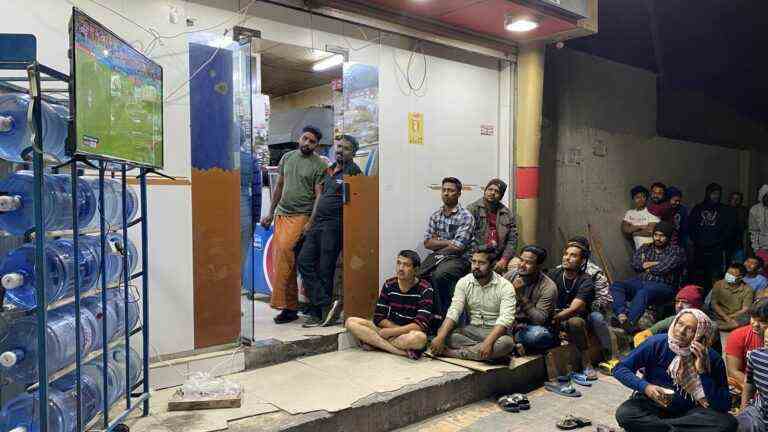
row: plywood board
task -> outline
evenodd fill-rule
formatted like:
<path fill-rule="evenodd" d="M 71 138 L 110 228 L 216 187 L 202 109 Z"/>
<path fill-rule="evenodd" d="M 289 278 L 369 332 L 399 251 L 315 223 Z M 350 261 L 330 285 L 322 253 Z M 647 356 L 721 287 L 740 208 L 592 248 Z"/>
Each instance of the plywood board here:
<path fill-rule="evenodd" d="M 343 270 L 344 308 L 345 316 L 368 318 L 372 317 L 379 290 L 378 282 L 379 264 L 379 184 L 378 177 L 356 176 L 345 176 L 345 186 L 348 190 L 349 202 L 344 204 L 343 251 Z"/>
<path fill-rule="evenodd" d="M 179 388 L 168 401 L 168 411 L 182 411 L 205 410 L 231 408 L 237 408 L 241 407 L 241 399 L 242 401 L 241 391 L 234 395 L 224 396 L 217 396 L 205 398 L 193 398 L 187 397 Z"/>

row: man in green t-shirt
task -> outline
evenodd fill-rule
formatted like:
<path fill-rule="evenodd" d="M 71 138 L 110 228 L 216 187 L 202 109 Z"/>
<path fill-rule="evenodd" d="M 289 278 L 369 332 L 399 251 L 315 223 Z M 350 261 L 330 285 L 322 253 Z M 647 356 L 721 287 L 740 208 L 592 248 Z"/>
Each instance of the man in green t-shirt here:
<path fill-rule="evenodd" d="M 312 126 L 306 126 L 299 139 L 299 149 L 284 154 L 279 163 L 279 174 L 271 203 L 269 214 L 262 218 L 261 223 L 263 227 L 268 228 L 274 220 L 275 227 L 272 242 L 274 248 L 273 271 L 273 281 L 271 307 L 282 310 L 273 320 L 279 325 L 297 320 L 298 298 L 298 291 L 294 249 L 306 228 L 316 198 L 322 191 L 322 182 L 327 165 L 315 152 L 322 137 L 321 131 Z"/>

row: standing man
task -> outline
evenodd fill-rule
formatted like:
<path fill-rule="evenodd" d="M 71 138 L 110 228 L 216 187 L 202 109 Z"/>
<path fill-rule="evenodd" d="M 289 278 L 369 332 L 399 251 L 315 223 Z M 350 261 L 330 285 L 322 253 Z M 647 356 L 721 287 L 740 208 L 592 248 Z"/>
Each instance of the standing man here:
<path fill-rule="evenodd" d="M 751 207 L 749 214 L 749 230 L 751 247 L 755 254 L 763 259 L 764 263 L 768 263 L 768 184 L 760 187 L 758 194 L 758 203 Z"/>
<path fill-rule="evenodd" d="M 437 290 L 439 301 L 435 311 L 442 319 L 445 315 L 452 299 L 455 286 L 458 280 L 468 273 L 470 267 L 466 252 L 471 243 L 474 226 L 474 220 L 470 212 L 463 208 L 459 203 L 462 188 L 462 184 L 457 178 L 447 177 L 442 180 L 441 187 L 442 207 L 430 216 L 424 242 L 425 248 L 433 252 L 425 259 L 421 275 L 430 278 L 433 288 Z"/>
<path fill-rule="evenodd" d="M 427 340 L 427 334 L 432 318 L 432 309 L 434 292 L 427 281 L 417 277 L 420 261 L 419 254 L 410 250 L 404 250 L 398 254 L 396 265 L 397 276 L 387 280 L 382 288 L 375 308 L 373 321 L 357 317 L 349 317 L 346 322 L 346 328 L 362 345 L 364 349 L 374 348 L 416 360 L 420 357 Z"/>
<path fill-rule="evenodd" d="M 733 211 L 734 222 L 733 229 L 726 253 L 726 258 L 727 262 L 739 261 L 740 262 L 744 261 L 746 257 L 745 244 L 745 236 L 748 226 L 749 209 L 743 206 L 743 194 L 737 191 L 731 193 L 729 197 L 729 205 Z"/>
<path fill-rule="evenodd" d="M 666 185 L 660 182 L 656 182 L 651 186 L 650 195 L 650 202 L 648 205 L 648 211 L 663 221 L 672 222 L 673 213 L 671 205 L 668 200 L 667 189 Z"/>
<path fill-rule="evenodd" d="M 271 301 L 271 307 L 282 310 L 273 320 L 278 324 L 288 323 L 297 319 L 298 301 L 297 277 L 294 248 L 302 235 L 312 212 L 316 197 L 322 192 L 322 183 L 327 166 L 315 152 L 322 135 L 318 129 L 307 125 L 299 139 L 299 149 L 284 154 L 279 163 L 279 175 L 268 215 L 262 218 L 261 225 L 267 229 L 274 221 L 275 227 L 273 242 L 275 248 L 274 273 L 275 277 Z"/>
<path fill-rule="evenodd" d="M 519 267 L 505 274 L 504 278 L 511 282 L 515 290 L 517 304 L 516 308 L 515 319 L 514 338 L 523 350 L 546 350 L 557 344 L 551 325 L 558 293 L 556 284 L 546 275 L 542 271 L 543 264 L 547 257 L 547 250 L 535 245 L 528 245 L 521 250 Z"/>
<path fill-rule="evenodd" d="M 724 362 L 718 353 L 709 347 L 712 339 L 713 324 L 706 314 L 696 309 L 685 309 L 677 314 L 668 333 L 656 335 L 649 338 L 620 362 L 613 370 L 614 377 L 627 387 L 634 391 L 633 395 L 616 410 L 616 421 L 627 432 L 673 431 L 678 432 L 736 432 L 737 421 L 728 414 L 730 398 Z M 639 369 L 644 369 L 642 377 L 636 375 Z"/>
<path fill-rule="evenodd" d="M 492 269 L 491 257 L 495 249 L 482 247 L 473 253 L 471 261 L 472 272 L 458 281 L 452 301 L 446 317 L 430 347 L 432 354 L 477 361 L 488 361 L 509 355 L 515 349 L 514 339 L 507 333 L 514 323 L 516 302 L 514 290 L 511 284 Z M 470 323 L 453 331 L 465 311 L 469 317 Z"/>
<path fill-rule="evenodd" d="M 594 278 L 586 272 L 587 264 L 590 253 L 589 241 L 583 237 L 576 237 L 569 240 L 563 253 L 562 260 L 562 265 L 551 274 L 551 278 L 557 286 L 558 292 L 555 314 L 552 319 L 552 326 L 555 332 L 559 332 L 562 328 L 567 333 L 569 341 L 573 343 L 581 356 L 583 374 L 590 380 L 597 380 L 597 375 L 588 353 L 588 329 L 592 330 L 598 337 L 604 350 L 610 350 L 610 333 L 607 322 L 600 312 L 591 312 L 595 294 Z"/>
<path fill-rule="evenodd" d="M 483 246 L 489 246 L 494 250 L 492 258 L 494 271 L 500 274 L 505 274 L 510 259 L 516 254 L 518 235 L 514 214 L 501 202 L 505 194 L 507 187 L 506 183 L 499 179 L 491 179 L 484 190 L 484 196 L 471 204 L 467 208 L 474 218 L 475 225 L 471 250 L 476 250 Z"/>
<path fill-rule="evenodd" d="M 705 199 L 694 207 L 690 215 L 690 236 L 694 246 L 694 260 L 691 278 L 698 280 L 707 293 L 712 287 L 713 282 L 721 278 L 724 271 L 726 249 L 732 235 L 734 220 L 732 209 L 721 204 L 722 187 L 716 183 L 711 183 L 706 188 Z"/>
<path fill-rule="evenodd" d="M 634 252 L 632 260 L 632 267 L 639 275 L 629 280 L 614 282 L 611 289 L 614 300 L 613 310 L 620 325 L 626 329 L 633 329 L 649 304 L 662 304 L 673 299 L 677 290 L 678 277 L 680 272 L 685 264 L 685 255 L 682 249 L 676 245 L 672 245 L 670 241 L 673 231 L 672 225 L 666 222 L 660 222 L 654 226 L 653 243 L 643 246 Z"/>
<path fill-rule="evenodd" d="M 621 227 L 624 234 L 633 240 L 634 248 L 636 250 L 645 245 L 653 242 L 653 226 L 661 220 L 658 217 L 650 213 L 646 207 L 648 196 L 648 190 L 642 186 L 636 186 L 629 192 L 634 204 L 634 208 L 627 211 L 623 219 Z"/>
<path fill-rule="evenodd" d="M 343 211 L 342 192 L 345 175 L 350 176 L 362 175 L 362 170 L 352 161 L 359 146 L 357 139 L 349 135 L 343 135 L 336 143 L 336 163 L 329 167 L 322 186 L 322 192 L 316 199 L 314 209 L 307 224 L 305 239 L 298 258 L 298 267 L 310 301 L 309 317 L 304 327 L 313 327 L 330 322 L 338 312 L 340 304 L 335 302 L 332 309 L 334 275 L 338 257 L 343 245 L 342 232 Z"/>
<path fill-rule="evenodd" d="M 688 249 L 688 221 L 689 209 L 684 205 L 682 203 L 683 195 L 681 190 L 671 185 L 667 190 L 669 196 L 669 200 L 672 211 L 672 223 L 675 229 L 675 233 L 673 236 L 673 242 L 686 250 Z"/>

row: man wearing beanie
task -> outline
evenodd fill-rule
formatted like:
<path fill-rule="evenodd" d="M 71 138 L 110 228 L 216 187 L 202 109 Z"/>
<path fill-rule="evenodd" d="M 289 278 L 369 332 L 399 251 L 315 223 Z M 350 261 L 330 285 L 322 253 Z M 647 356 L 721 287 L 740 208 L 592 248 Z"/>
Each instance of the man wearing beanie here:
<path fill-rule="evenodd" d="M 628 280 L 614 282 L 611 289 L 614 300 L 613 309 L 619 325 L 628 330 L 633 330 L 637 322 L 650 304 L 657 305 L 671 300 L 675 294 L 680 273 L 684 267 L 686 260 L 685 253 L 679 246 L 671 244 L 671 238 L 674 231 L 673 226 L 666 222 L 658 222 L 653 231 L 653 242 L 640 247 L 634 252 L 631 263 L 638 275 Z"/>
<path fill-rule="evenodd" d="M 639 185 L 632 188 L 630 192 L 630 196 L 633 201 L 634 208 L 627 211 L 622 221 L 622 231 L 625 235 L 633 240 L 635 251 L 642 246 L 653 242 L 652 236 L 652 232 L 654 224 L 660 222 L 659 218 L 650 213 L 646 207 L 649 193 L 645 187 Z"/>
<path fill-rule="evenodd" d="M 475 223 L 470 252 L 477 250 L 484 246 L 489 247 L 494 251 L 492 258 L 493 267 L 496 272 L 502 274 L 506 273 L 507 264 L 515 254 L 517 246 L 518 234 L 514 215 L 507 206 L 501 203 L 507 189 L 507 184 L 498 178 L 493 178 L 486 186 L 483 197 L 470 204 L 467 208 L 474 218 Z"/>
<path fill-rule="evenodd" d="M 675 314 L 679 313 L 682 309 L 701 309 L 703 305 L 704 299 L 700 287 L 696 285 L 687 285 L 678 292 L 675 298 Z M 674 315 L 657 322 L 649 328 L 634 335 L 634 346 L 637 347 L 646 339 L 651 336 L 661 333 L 666 333 L 671 325 L 675 315 Z"/>

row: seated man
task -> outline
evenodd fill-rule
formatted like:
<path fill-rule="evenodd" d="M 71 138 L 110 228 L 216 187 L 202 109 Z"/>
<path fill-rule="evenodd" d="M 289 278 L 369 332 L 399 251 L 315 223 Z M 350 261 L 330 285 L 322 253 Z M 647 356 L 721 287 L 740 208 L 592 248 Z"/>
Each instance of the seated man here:
<path fill-rule="evenodd" d="M 736 418 L 739 424 L 739 430 L 747 432 L 762 432 L 768 430 L 768 419 L 765 408 L 765 401 L 768 396 L 768 348 L 768 344 L 764 342 L 764 346 L 747 353 L 745 380 L 744 389 L 741 396 L 741 411 Z"/>
<path fill-rule="evenodd" d="M 553 281 L 542 272 L 542 265 L 545 261 L 547 256 L 546 250 L 536 245 L 528 245 L 523 248 L 520 257 L 518 268 L 505 274 L 504 278 L 512 282 L 515 292 L 517 304 L 516 309 L 514 335 L 516 342 L 521 345 L 522 349 L 542 351 L 554 347 L 557 343 L 550 326 L 557 298 L 557 287 Z"/>
<path fill-rule="evenodd" d="M 576 237 L 569 240 L 563 253 L 562 264 L 550 276 L 557 286 L 558 292 L 555 310 L 556 312 L 552 319 L 552 326 L 555 332 L 563 330 L 567 333 L 569 341 L 573 343 L 581 355 L 581 365 L 584 375 L 591 380 L 597 379 L 597 373 L 591 361 L 588 351 L 588 336 L 587 327 L 600 336 L 601 343 L 607 339 L 607 347 L 603 345 L 603 349 L 610 348 L 610 335 L 607 323 L 600 312 L 590 312 L 595 296 L 594 278 L 586 272 L 586 268 L 590 253 L 589 241 L 583 237 Z"/>
<path fill-rule="evenodd" d="M 701 291 L 701 287 L 694 285 L 687 285 L 678 292 L 675 298 L 675 313 L 679 313 L 683 309 L 701 309 L 703 305 L 703 297 Z M 634 346 L 637 347 L 648 338 L 656 334 L 667 333 L 675 317 L 674 315 L 657 322 L 649 328 L 634 335 Z"/>
<path fill-rule="evenodd" d="M 743 264 L 737 262 L 729 265 L 724 279 L 716 282 L 711 293 L 711 305 L 716 318 L 719 330 L 726 332 L 745 325 L 749 322 L 749 318 L 748 311 L 754 300 L 754 293 L 751 287 L 742 281 L 746 271 Z"/>
<path fill-rule="evenodd" d="M 443 178 L 441 195 L 444 205 L 430 216 L 425 236 L 424 245 L 426 249 L 433 251 L 425 260 L 421 270 L 421 275 L 430 280 L 438 295 L 438 303 L 435 307 L 435 312 L 440 318 L 444 318 L 452 298 L 456 282 L 468 272 L 469 268 L 468 257 L 466 253 L 472 239 L 474 224 L 474 220 L 471 214 L 459 204 L 459 198 L 461 194 L 462 184 L 458 179 L 451 177 Z"/>
<path fill-rule="evenodd" d="M 679 432 L 700 431 L 735 432 L 737 427 L 735 419 L 728 414 L 730 400 L 724 362 L 718 354 L 708 346 L 713 338 L 712 322 L 703 311 L 695 309 L 683 309 L 674 319 L 669 333 L 652 336 L 632 352 L 613 369 L 613 375 L 623 384 L 636 392 L 616 410 L 617 423 L 628 432 L 673 431 Z M 642 379 L 635 374 L 641 369 L 645 369 Z"/>
<path fill-rule="evenodd" d="M 763 298 L 754 302 L 749 309 L 750 324 L 739 328 L 731 332 L 726 343 L 725 350 L 725 355 L 729 384 L 731 385 L 741 393 L 745 380 L 745 372 L 747 353 L 752 350 L 762 347 L 766 328 L 768 325 L 768 299 Z"/>
<path fill-rule="evenodd" d="M 674 299 L 678 276 L 685 264 L 685 252 L 678 246 L 670 243 L 673 232 L 672 224 L 663 221 L 656 224 L 653 230 L 653 243 L 642 246 L 635 251 L 632 258 L 632 267 L 640 275 L 625 281 L 618 281 L 613 283 L 611 289 L 614 301 L 613 310 L 618 320 L 618 324 L 628 330 L 634 329 L 639 319 L 643 314 L 649 304 L 658 305 Z"/>
<path fill-rule="evenodd" d="M 507 334 L 514 322 L 516 300 L 514 290 L 509 282 L 493 271 L 491 259 L 495 249 L 487 247 L 482 247 L 473 253 L 471 263 L 472 273 L 460 279 L 456 286 L 454 296 L 446 317 L 430 347 L 432 354 L 477 361 L 488 361 L 509 355 L 514 349 L 514 340 Z M 469 324 L 454 330 L 464 311 L 469 317 Z"/>
<path fill-rule="evenodd" d="M 755 293 L 755 297 L 759 297 L 763 296 L 763 292 L 768 286 L 768 279 L 762 274 L 761 274 L 765 265 L 763 259 L 757 256 L 747 257 L 744 263 L 746 274 L 744 278 L 743 277 L 744 282 L 751 286 Z"/>
<path fill-rule="evenodd" d="M 347 318 L 346 329 L 361 342 L 363 348 L 374 347 L 398 355 L 407 356 L 415 360 L 419 358 L 427 340 L 426 334 L 433 316 L 432 308 L 434 294 L 433 290 L 427 281 L 416 276 L 420 263 L 419 254 L 410 250 L 404 250 L 398 254 L 396 266 L 397 276 L 386 281 L 380 293 L 375 309 L 373 321 L 355 317 Z"/>
<path fill-rule="evenodd" d="M 510 261 L 514 256 L 517 246 L 518 234 L 514 214 L 502 202 L 507 187 L 506 183 L 499 179 L 491 179 L 485 189 L 483 197 L 467 206 L 467 210 L 472 214 L 475 224 L 471 250 L 475 250 L 484 245 L 490 246 L 494 251 L 493 259 L 494 271 L 500 274 L 504 274 Z"/>

